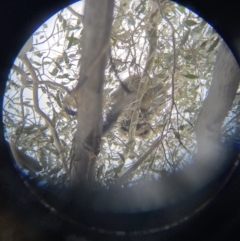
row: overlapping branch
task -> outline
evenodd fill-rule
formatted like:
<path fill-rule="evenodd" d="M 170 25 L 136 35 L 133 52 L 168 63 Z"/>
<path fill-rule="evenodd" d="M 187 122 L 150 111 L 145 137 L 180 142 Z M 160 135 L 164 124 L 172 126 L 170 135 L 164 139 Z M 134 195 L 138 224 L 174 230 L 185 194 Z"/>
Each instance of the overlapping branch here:
<path fill-rule="evenodd" d="M 34 69 L 26 54 L 22 56 L 21 55 L 21 59 L 26 66 L 30 74 L 33 81 L 33 98 L 34 108 L 36 112 L 37 113 L 45 120 L 49 127 L 54 140 L 54 142 L 58 151 L 65 173 L 68 170 L 63 149 L 57 132 L 53 123 L 47 115 L 43 112 L 39 106 L 38 93 L 38 91 L 39 81 Z"/>

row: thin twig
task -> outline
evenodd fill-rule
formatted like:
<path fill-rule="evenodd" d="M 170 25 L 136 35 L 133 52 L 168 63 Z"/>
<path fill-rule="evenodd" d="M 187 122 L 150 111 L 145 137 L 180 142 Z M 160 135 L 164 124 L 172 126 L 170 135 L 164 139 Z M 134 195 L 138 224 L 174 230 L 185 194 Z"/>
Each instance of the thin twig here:
<path fill-rule="evenodd" d="M 117 183 L 122 184 L 127 181 L 128 177 L 141 165 L 144 161 L 159 145 L 162 141 L 165 136 L 166 135 L 161 135 L 163 136 L 160 136 L 156 139 L 148 150 L 127 170 L 124 174 L 117 179 Z"/>

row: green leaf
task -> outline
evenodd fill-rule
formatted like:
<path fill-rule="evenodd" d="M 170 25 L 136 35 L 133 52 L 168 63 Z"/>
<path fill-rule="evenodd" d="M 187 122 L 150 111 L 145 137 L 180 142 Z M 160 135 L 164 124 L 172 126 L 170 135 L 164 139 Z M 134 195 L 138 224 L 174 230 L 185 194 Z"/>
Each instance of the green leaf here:
<path fill-rule="evenodd" d="M 202 28 L 207 24 L 207 21 L 206 23 L 203 19 L 200 25 L 201 29 Z"/>
<path fill-rule="evenodd" d="M 166 74 L 165 73 L 161 73 L 156 76 L 160 78 L 161 78 L 161 79 L 166 77 Z"/>
<path fill-rule="evenodd" d="M 24 100 L 23 105 L 27 105 L 31 103 L 30 101 L 25 101 Z"/>
<path fill-rule="evenodd" d="M 57 103 L 59 106 L 60 107 L 62 108 L 62 102 L 60 98 L 60 93 L 61 92 L 57 91 L 56 99 Z"/>
<path fill-rule="evenodd" d="M 177 139 L 180 140 L 180 134 L 176 131 L 174 131 L 174 134 Z"/>
<path fill-rule="evenodd" d="M 178 9 L 181 13 L 186 14 L 186 8 L 182 6 L 178 6 Z"/>
<path fill-rule="evenodd" d="M 186 19 L 185 24 L 190 27 L 195 25 L 198 24 L 196 21 L 192 20 L 187 20 Z"/>
<path fill-rule="evenodd" d="M 184 110 L 184 112 L 190 112 L 188 113 L 195 112 L 195 108 L 197 108 L 193 105 L 194 106 L 191 106 Z"/>
<path fill-rule="evenodd" d="M 132 154 L 128 154 L 130 155 L 128 156 L 131 160 L 135 158 L 136 157 L 135 154 L 131 153 Z"/>
<path fill-rule="evenodd" d="M 184 125 L 180 125 L 179 130 L 182 130 L 180 131 L 184 130 L 185 126 Z"/>
<path fill-rule="evenodd" d="M 63 18 L 62 27 L 65 31 L 67 24 L 67 23 L 66 19 Z"/>
<path fill-rule="evenodd" d="M 52 72 L 49 73 L 53 76 L 56 76 L 58 72 L 58 69 L 55 67 L 52 71 Z"/>
<path fill-rule="evenodd" d="M 61 14 L 58 14 L 59 23 L 60 22 L 62 22 L 63 18 Z"/>
<path fill-rule="evenodd" d="M 116 174 L 121 172 L 122 169 L 124 165 L 124 163 L 121 164 L 117 167 L 113 169 Z"/>
<path fill-rule="evenodd" d="M 157 65 L 161 63 L 162 62 L 158 59 L 154 59 L 153 61 L 155 65 L 156 64 Z"/>
<path fill-rule="evenodd" d="M 201 43 L 200 47 L 203 48 L 205 48 L 206 44 L 207 46 L 208 40 L 205 40 L 205 41 Z"/>
<path fill-rule="evenodd" d="M 67 53 L 64 51 L 63 54 L 63 58 L 66 64 L 69 64 L 69 61 Z"/>
<path fill-rule="evenodd" d="M 61 171 L 61 167 L 56 167 L 52 169 L 48 174 L 50 177 L 50 175 L 59 173 Z"/>
<path fill-rule="evenodd" d="M 64 62 L 64 58 L 63 55 L 59 55 L 56 59 L 55 57 L 55 61 L 59 64 L 63 63 Z M 61 66 L 60 65 L 60 67 L 61 67 Z"/>
<path fill-rule="evenodd" d="M 115 46 L 117 41 L 115 38 L 111 37 L 112 42 L 112 46 Z"/>
<path fill-rule="evenodd" d="M 35 54 L 33 55 L 39 56 L 37 57 L 41 58 L 43 54 L 43 52 L 37 51 L 33 53 Z"/>
<path fill-rule="evenodd" d="M 54 61 L 55 64 L 57 68 L 61 71 L 63 71 L 62 67 L 61 66 L 58 62 Z"/>
<path fill-rule="evenodd" d="M 25 134 L 29 135 L 33 134 L 38 133 L 39 130 L 38 129 L 34 129 L 30 130 L 32 129 L 26 129 L 25 127 L 24 132 Z"/>
<path fill-rule="evenodd" d="M 42 64 L 45 65 L 53 63 L 49 61 L 44 61 Z"/>
<path fill-rule="evenodd" d="M 136 141 L 134 140 L 132 140 L 130 141 L 125 145 L 130 145 Z"/>
<path fill-rule="evenodd" d="M 41 126 L 40 129 L 42 132 L 48 129 L 48 126 L 46 124 L 45 126 Z"/>
<path fill-rule="evenodd" d="M 51 134 L 49 141 L 49 143 L 54 143 L 54 140 L 52 135 Z"/>
<path fill-rule="evenodd" d="M 180 47 L 181 46 L 185 45 L 186 41 L 187 42 L 190 32 L 190 30 L 188 30 L 184 35 L 181 41 Z"/>
<path fill-rule="evenodd" d="M 72 30 L 77 30 L 82 28 L 80 26 L 76 24 L 77 25 L 70 25 L 69 29 Z"/>
<path fill-rule="evenodd" d="M 68 43 L 67 49 L 68 49 L 73 46 L 78 44 L 79 43 L 79 39 L 74 37 L 74 33 L 72 33 L 70 37 L 66 37 L 66 38 L 69 42 Z"/>
<path fill-rule="evenodd" d="M 138 4 L 137 7 L 133 10 L 137 12 L 138 12 L 142 6 L 142 3 Z"/>
<path fill-rule="evenodd" d="M 56 76 L 58 77 L 56 78 L 62 79 L 70 77 L 69 76 L 69 74 L 67 72 L 66 74 Z"/>
<path fill-rule="evenodd" d="M 130 68 L 132 66 L 136 63 L 136 57 L 134 57 L 131 62 L 130 64 Z"/>
<path fill-rule="evenodd" d="M 218 44 L 220 39 L 221 38 L 217 38 L 210 47 L 207 51 L 207 53 L 212 52 Z"/>
<path fill-rule="evenodd" d="M 79 58 L 77 65 L 77 67 L 79 67 L 81 63 L 81 58 Z"/>
<path fill-rule="evenodd" d="M 37 126 L 33 125 L 29 125 L 31 126 L 27 126 L 23 129 L 27 130 L 31 130 L 35 128 Z"/>
<path fill-rule="evenodd" d="M 192 74 L 185 74 L 187 75 L 182 75 L 186 78 L 191 79 L 195 79 L 199 78 L 199 76 Z"/>
<path fill-rule="evenodd" d="M 52 122 L 55 123 L 56 123 L 57 115 L 55 113 L 55 109 L 53 107 L 53 111 Z"/>
<path fill-rule="evenodd" d="M 46 148 L 41 147 L 40 150 L 40 154 L 41 156 L 45 156 L 45 158 L 48 154 L 48 152 L 44 149 Z"/>
<path fill-rule="evenodd" d="M 125 160 L 124 155 L 118 152 L 117 153 L 123 162 L 125 162 Z"/>
<path fill-rule="evenodd" d="M 192 55 L 188 55 L 184 57 L 187 61 L 188 61 L 192 60 L 193 56 Z"/>
<path fill-rule="evenodd" d="M 164 62 L 167 67 L 169 64 L 173 64 L 172 63 L 173 56 L 172 55 L 168 55 L 164 57 Z"/>
<path fill-rule="evenodd" d="M 132 15 L 130 16 L 129 16 L 128 20 L 128 24 L 135 26 L 135 21 Z"/>
<path fill-rule="evenodd" d="M 138 13 L 140 14 L 144 12 L 146 8 L 145 4 L 144 4 L 141 9 L 140 9 Z"/>
<path fill-rule="evenodd" d="M 43 66 L 41 64 L 35 61 L 33 61 L 34 64 L 38 66 Z"/>

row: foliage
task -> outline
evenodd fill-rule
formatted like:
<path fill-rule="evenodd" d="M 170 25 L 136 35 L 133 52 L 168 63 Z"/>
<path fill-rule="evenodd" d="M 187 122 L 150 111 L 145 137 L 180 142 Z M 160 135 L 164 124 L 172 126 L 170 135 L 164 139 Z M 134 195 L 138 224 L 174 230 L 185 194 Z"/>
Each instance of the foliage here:
<path fill-rule="evenodd" d="M 161 10 L 154 18 L 154 22 L 157 26 L 157 36 L 153 39 L 149 39 L 149 31 L 152 27 L 149 18 L 155 9 L 150 1 L 142 1 L 138 0 L 124 1 L 116 1 L 111 40 L 112 52 L 112 57 L 119 75 L 122 80 L 131 75 L 142 75 L 148 56 L 149 42 L 157 40 L 157 47 L 153 54 L 153 63 L 148 73 L 151 78 L 150 85 L 155 86 L 161 81 L 166 87 L 166 96 L 155 96 L 151 110 L 153 114 L 150 124 L 152 132 L 151 136 L 147 138 L 136 138 L 132 152 L 126 152 L 127 148 L 130 144 L 128 137 L 119 131 L 119 120 L 114 127 L 102 140 L 101 152 L 98 158 L 96 170 L 98 180 L 107 185 L 120 176 L 147 151 L 159 135 L 164 136 L 163 141 L 134 172 L 129 182 L 134 182 L 140 179 L 150 180 L 183 167 L 185 163 L 190 161 L 196 150 L 196 143 L 194 133 L 194 126 L 200 108 L 209 88 L 217 49 L 220 38 L 206 22 L 185 8 L 165 0 L 161 5 Z M 81 65 L 81 53 L 82 49 L 81 40 L 84 30 L 82 20 L 82 16 L 77 8 L 71 6 L 57 13 L 50 24 L 46 21 L 34 34 L 34 44 L 27 56 L 37 76 L 38 82 L 39 106 L 52 122 L 60 140 L 61 147 L 68 165 L 70 164 L 73 133 L 75 132 L 76 118 L 67 114 L 64 110 L 63 100 L 68 91 L 76 85 Z M 36 110 L 32 97 L 33 91 L 33 81 L 28 69 L 20 59 L 16 59 L 15 65 L 25 72 L 25 80 L 29 84 L 23 85 L 24 75 L 16 68 L 11 70 L 6 88 L 4 106 L 4 114 L 5 134 L 8 139 L 17 138 L 19 148 L 40 161 L 44 170 L 38 174 L 31 174 L 46 182 L 65 183 L 62 166 L 56 144 L 50 129 L 45 120 Z M 119 85 L 115 72 L 109 62 L 106 71 L 106 80 L 104 86 L 104 107 L 103 112 L 104 118 L 113 105 L 109 94 Z"/>

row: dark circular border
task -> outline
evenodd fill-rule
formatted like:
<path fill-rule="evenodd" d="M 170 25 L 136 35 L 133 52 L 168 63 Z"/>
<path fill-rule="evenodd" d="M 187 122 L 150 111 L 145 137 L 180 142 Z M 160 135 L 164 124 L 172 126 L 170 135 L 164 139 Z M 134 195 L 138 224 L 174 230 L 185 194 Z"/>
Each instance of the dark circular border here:
<path fill-rule="evenodd" d="M 77 237 L 84 236 L 90 237 L 90 240 L 114 240 L 118 239 L 157 240 L 227 240 L 240 240 L 240 235 L 238 232 L 238 226 L 240 219 L 239 205 L 240 197 L 240 167 L 236 168 L 228 183 L 212 202 L 192 218 L 175 227 L 156 233 L 147 235 L 143 234 L 135 238 L 127 234 L 123 236 L 119 233 L 112 236 L 106 235 L 80 226 L 66 218 L 48 210 L 29 192 L 28 188 L 24 185 L 15 169 L 9 160 L 11 160 L 7 146 L 4 141 L 3 130 L 3 124 L 0 127 L 1 132 L 0 139 L 1 150 L 0 173 L 0 216 L 11 214 L 12 220 L 17 220 L 20 227 L 25 227 L 24 232 L 30 232 L 38 234 L 33 240 L 48 240 L 58 238 L 58 240 L 66 240 L 66 237 L 76 235 Z M 9 71 L 14 60 L 26 40 L 36 28 L 50 16 L 54 13 L 66 6 L 76 1 L 58 0 L 53 0 L 49 1 L 43 0 L 22 0 L 20 3 L 15 0 L 9 0 L 0 2 L 0 16 L 1 20 L 0 25 L 1 32 L 0 45 L 0 86 L 1 96 L 3 96 L 5 84 Z M 225 40 L 233 51 L 238 61 L 240 60 L 238 49 L 236 43 L 240 36 L 240 15 L 238 9 L 238 2 L 231 0 L 224 2 L 220 2 L 216 0 L 208 1 L 181 0 L 177 2 L 189 8 L 210 23 Z M 144 223 L 149 216 L 135 216 L 131 222 Z M 117 219 L 115 215 L 113 220 L 117 223 L 122 223 L 121 218 Z M 153 219 L 161 218 L 156 214 L 151 214 Z M 100 217 L 99 223 L 105 221 Z M 91 212 L 85 215 L 93 215 Z"/>

